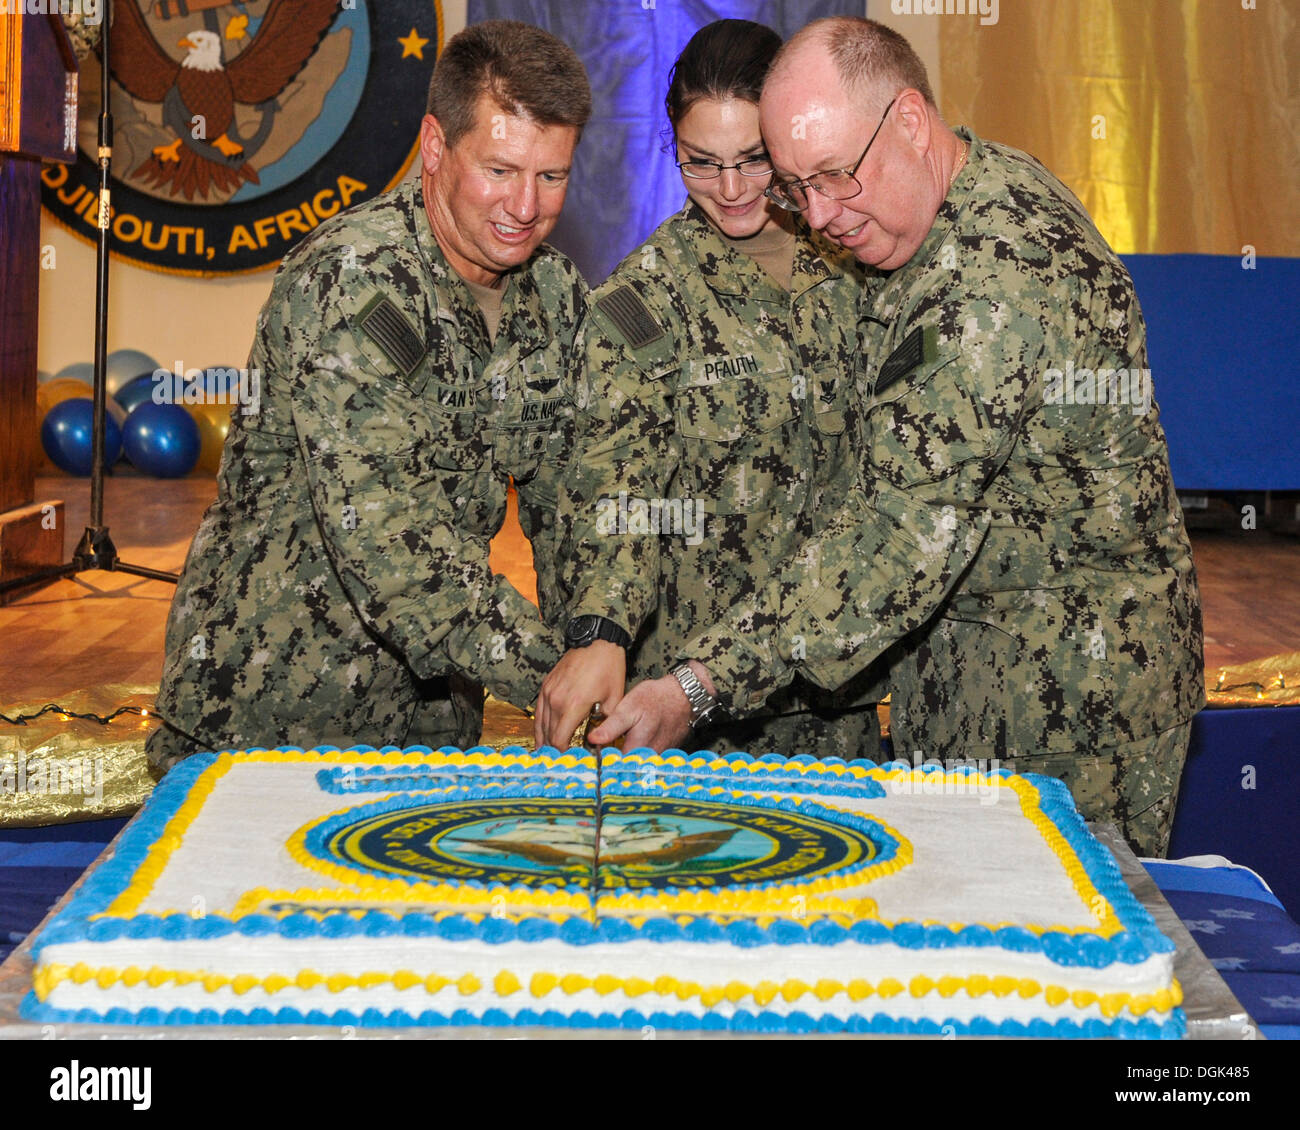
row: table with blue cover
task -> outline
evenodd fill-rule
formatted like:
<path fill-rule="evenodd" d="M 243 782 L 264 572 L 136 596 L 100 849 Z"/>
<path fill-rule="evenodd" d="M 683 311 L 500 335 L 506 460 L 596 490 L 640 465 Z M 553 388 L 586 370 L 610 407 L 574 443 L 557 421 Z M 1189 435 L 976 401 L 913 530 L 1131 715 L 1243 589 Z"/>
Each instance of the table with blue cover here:
<path fill-rule="evenodd" d="M 1257 875 L 1220 857 L 1197 857 L 1186 861 L 1142 861 L 1145 868 L 1206 957 L 1269 1039 L 1300 1039 L 1300 928 Z"/>
<path fill-rule="evenodd" d="M 0 962 L 36 927 L 50 909 L 97 858 L 128 822 L 128 817 L 30 828 L 0 829 Z"/>

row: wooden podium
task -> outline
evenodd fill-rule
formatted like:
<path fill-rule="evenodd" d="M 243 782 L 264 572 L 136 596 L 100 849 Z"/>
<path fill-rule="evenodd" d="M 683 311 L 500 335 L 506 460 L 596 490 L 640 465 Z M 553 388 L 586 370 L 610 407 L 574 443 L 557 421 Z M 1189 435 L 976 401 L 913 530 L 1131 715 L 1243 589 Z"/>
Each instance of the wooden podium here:
<path fill-rule="evenodd" d="M 72 162 L 76 159 L 78 64 L 59 15 L 21 14 L 22 5 L 8 5 L 0 16 L 0 580 L 7 580 L 61 562 L 63 550 L 62 502 L 34 503 L 35 475 L 40 453 L 36 422 L 36 374 L 40 240 L 40 177 L 42 161 Z"/>

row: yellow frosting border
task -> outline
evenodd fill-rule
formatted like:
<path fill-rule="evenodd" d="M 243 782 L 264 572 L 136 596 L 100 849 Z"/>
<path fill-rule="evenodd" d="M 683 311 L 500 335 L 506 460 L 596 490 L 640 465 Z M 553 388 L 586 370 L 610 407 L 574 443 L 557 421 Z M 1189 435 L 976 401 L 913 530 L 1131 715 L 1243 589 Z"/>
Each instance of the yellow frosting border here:
<path fill-rule="evenodd" d="M 594 909 L 589 893 L 540 888 L 523 893 L 503 886 L 470 889 L 447 884 L 376 880 L 376 886 L 363 891 L 344 888 L 250 889 L 242 894 L 229 915 L 233 919 L 260 913 L 280 919 L 297 912 L 319 915 L 338 912 L 327 906 L 304 906 L 295 910 L 274 911 L 260 909 L 266 902 L 339 903 L 341 908 L 361 916 L 367 910 L 353 908 L 354 904 L 365 904 L 368 910 L 405 904 L 422 913 L 435 913 L 439 910 L 456 913 L 467 907 L 481 908 L 483 913 L 518 921 L 523 917 L 518 911 L 541 912 L 542 916 L 565 917 L 576 915 L 591 917 Z"/>
<path fill-rule="evenodd" d="M 808 992 L 825 1002 L 841 994 L 856 1002 L 876 994 L 885 1000 L 904 992 L 918 999 L 935 992 L 946 999 L 960 992 L 973 1000 L 990 993 L 1000 998 L 1015 994 L 1027 1000 L 1041 995 L 1051 1009 L 1069 1005 L 1081 1010 L 1096 1004 L 1103 1017 L 1111 1020 L 1125 1010 L 1137 1018 L 1152 1010 L 1165 1014 L 1182 1003 L 1183 995 L 1178 979 L 1153 993 L 1102 992 L 1041 983 L 1033 978 L 974 974 L 964 977 L 915 975 L 905 984 L 892 977 L 873 982 L 861 977 L 845 982 L 825 978 L 811 984 L 801 980 L 741 982 L 705 986 L 666 975 L 653 979 L 604 975 L 536 973 L 529 978 L 526 991 L 539 1000 L 557 989 L 568 996 L 590 989 L 603 996 L 619 991 L 630 1000 L 647 993 L 682 1000 L 698 998 L 707 1009 L 726 999 L 736 1004 L 749 997 L 761 1008 L 779 996 L 791 1004 Z M 270 995 L 290 986 L 308 990 L 322 986 L 332 993 L 388 985 L 400 991 L 422 988 L 432 994 L 454 985 L 463 996 L 484 991 L 482 979 L 469 971 L 459 976 L 435 974 L 420 975 L 411 970 L 327 974 L 308 969 L 289 975 L 220 974 L 207 970 L 174 970 L 158 967 L 95 968 L 82 961 L 76 964 L 42 963 L 33 976 L 35 994 L 43 1003 L 64 980 L 78 984 L 95 983 L 105 990 L 120 982 L 130 988 L 144 981 L 152 988 L 200 983 L 208 994 L 228 987 L 239 996 L 256 988 Z M 496 997 L 507 997 L 526 988 L 522 980 L 510 970 L 500 970 L 491 982 Z"/>
<path fill-rule="evenodd" d="M 1085 867 L 1054 822 L 1041 809 L 1039 789 L 1021 775 L 1005 777 L 980 773 L 964 773 L 946 772 L 943 777 L 944 785 L 956 784 L 965 789 L 993 786 L 1012 790 L 1019 801 L 1022 813 L 1031 823 L 1060 863 L 1076 893 L 1093 918 L 1094 925 L 1072 926 L 1053 924 L 979 923 L 993 930 L 1018 925 L 1037 935 L 1049 932 L 1061 932 L 1074 935 L 1095 934 L 1108 938 L 1124 930 L 1113 907 L 1090 880 Z M 923 786 L 937 771 L 927 772 L 919 768 L 887 770 L 877 768 L 867 773 L 881 784 L 905 781 Z M 958 931 L 963 925 L 952 923 L 949 927 Z M 922 925 L 933 924 L 930 919 Z"/>
<path fill-rule="evenodd" d="M 139 865 L 126 886 L 105 911 L 91 916 L 92 919 L 107 917 L 129 917 L 133 915 L 150 892 L 175 851 L 180 848 L 184 835 L 198 815 L 216 784 L 235 764 L 235 755 L 223 753 L 198 776 L 185 800 L 168 822 L 162 833 L 151 846 L 143 862 Z"/>

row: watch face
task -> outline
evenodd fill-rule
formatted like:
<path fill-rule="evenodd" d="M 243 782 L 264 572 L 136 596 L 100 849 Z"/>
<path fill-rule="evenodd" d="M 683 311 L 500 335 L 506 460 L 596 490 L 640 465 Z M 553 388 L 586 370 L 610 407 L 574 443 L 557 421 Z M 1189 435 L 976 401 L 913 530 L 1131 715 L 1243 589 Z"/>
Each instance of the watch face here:
<path fill-rule="evenodd" d="M 592 615 L 577 616 L 569 622 L 566 628 L 565 635 L 566 643 L 573 647 L 587 646 L 594 640 L 599 622 L 599 617 Z"/>

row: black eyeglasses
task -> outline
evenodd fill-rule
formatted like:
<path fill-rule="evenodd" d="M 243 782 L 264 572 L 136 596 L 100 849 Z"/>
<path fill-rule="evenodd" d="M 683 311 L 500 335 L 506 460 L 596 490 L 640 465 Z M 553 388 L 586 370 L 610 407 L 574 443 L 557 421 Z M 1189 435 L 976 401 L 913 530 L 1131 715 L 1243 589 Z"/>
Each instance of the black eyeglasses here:
<path fill-rule="evenodd" d="M 734 168 L 745 176 L 751 177 L 768 176 L 773 172 L 773 166 L 769 157 L 764 155 L 747 158 L 733 165 L 725 165 L 717 161 L 701 159 L 691 159 L 676 162 L 677 166 L 684 176 L 694 179 L 716 179 L 724 170 Z"/>
<path fill-rule="evenodd" d="M 852 198 L 862 191 L 862 186 L 856 179 L 856 174 L 880 131 L 888 114 L 897 100 L 896 96 L 887 106 L 876 128 L 861 155 L 851 168 L 822 171 L 804 180 L 790 181 L 776 181 L 765 190 L 765 195 L 779 206 L 789 211 L 802 212 L 808 207 L 807 189 L 811 188 L 832 199 L 842 200 Z"/>

